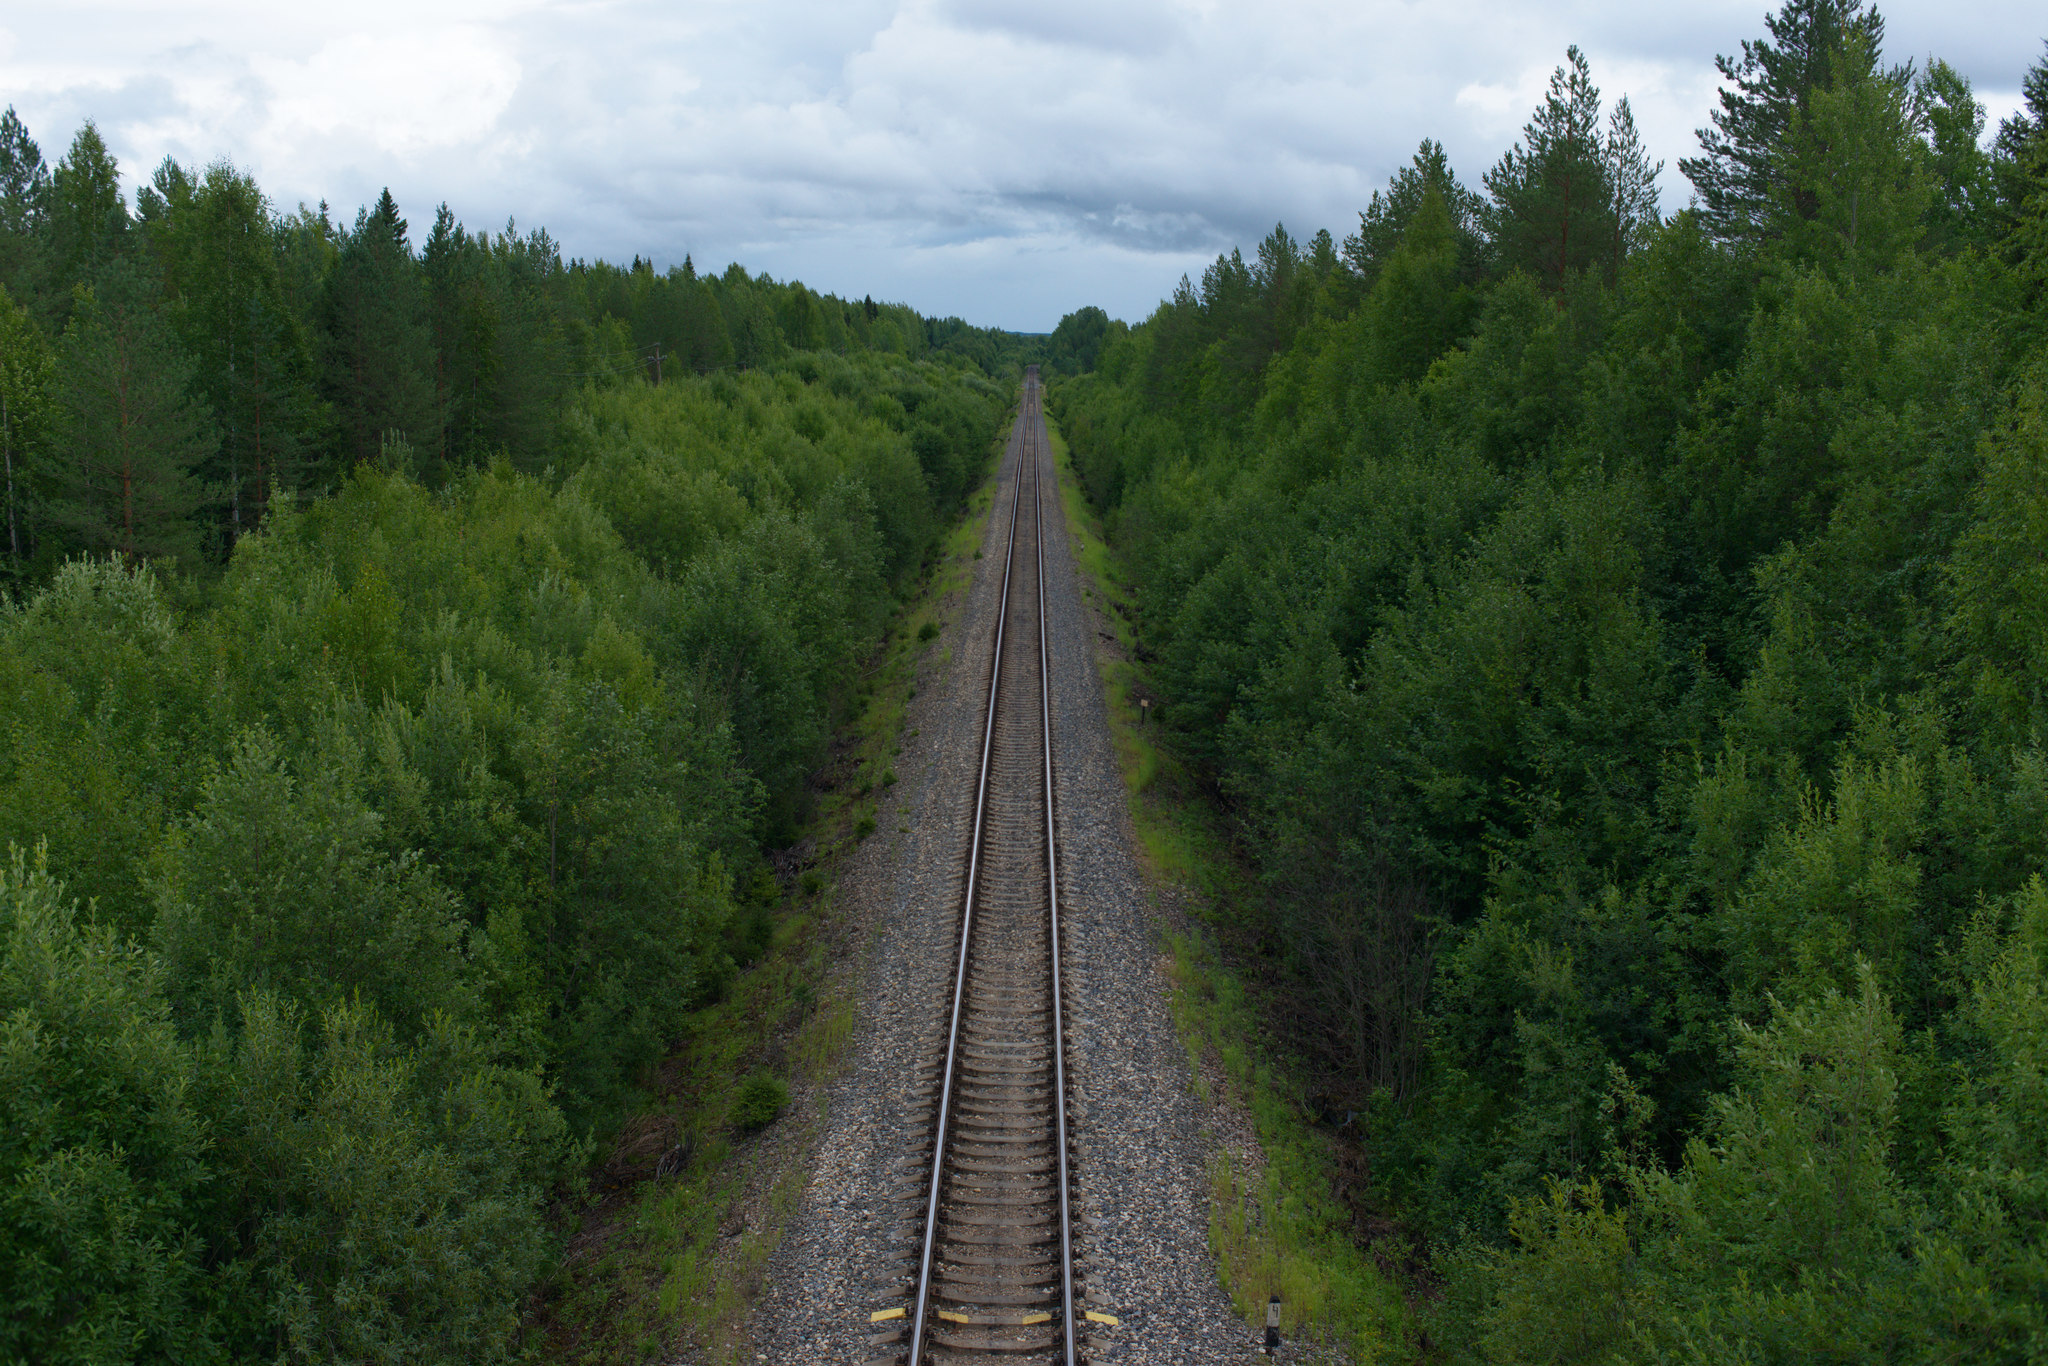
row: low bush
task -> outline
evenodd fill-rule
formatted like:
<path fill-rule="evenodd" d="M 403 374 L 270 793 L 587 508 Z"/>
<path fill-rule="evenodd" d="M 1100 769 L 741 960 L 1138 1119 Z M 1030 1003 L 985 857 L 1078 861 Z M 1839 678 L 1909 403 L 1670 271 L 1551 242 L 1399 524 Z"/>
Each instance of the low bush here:
<path fill-rule="evenodd" d="M 744 1132 L 758 1131 L 774 1121 L 790 1101 L 788 1087 L 783 1081 L 765 1072 L 755 1072 L 743 1081 L 736 1092 L 732 1106 L 731 1117 L 734 1126 Z"/>

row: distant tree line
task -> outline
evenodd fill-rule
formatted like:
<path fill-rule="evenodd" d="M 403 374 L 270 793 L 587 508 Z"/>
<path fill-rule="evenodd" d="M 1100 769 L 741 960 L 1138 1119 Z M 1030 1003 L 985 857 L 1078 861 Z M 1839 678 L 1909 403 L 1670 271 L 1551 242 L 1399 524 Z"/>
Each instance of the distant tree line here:
<path fill-rule="evenodd" d="M 10 113 L 0 123 L 0 411 L 11 591 L 0 597 L 0 1362 L 492 1362 L 521 1354 L 521 1318 L 561 1247 L 551 1203 L 566 1198 L 698 1009 L 769 943 L 778 888 L 762 853 L 798 838 L 833 725 L 862 700 L 862 665 L 988 462 L 1010 398 L 1015 339 L 749 275 L 564 263 L 545 233 L 469 235 L 442 210 L 418 247 L 388 194 L 340 228 L 322 211 L 275 215 L 250 180 L 223 163 L 194 176 L 167 162 L 127 208 L 110 157 L 90 124 L 52 170 Z"/>
<path fill-rule="evenodd" d="M 1995 131 L 1953 67 L 1886 64 L 1881 16 L 1857 0 L 1789 0 L 1735 58 L 1687 173 L 1697 198 L 1668 216 L 1626 100 L 1607 105 L 1574 48 L 1515 145 L 1470 186 L 1427 141 L 1340 241 L 1274 231 L 1249 259 L 1228 253 L 1136 327 L 1109 326 L 1091 372 L 1055 385 L 1051 404 L 1139 587 L 1141 639 L 1176 748 L 1229 816 L 1260 877 L 1257 917 L 1238 934 L 1282 973 L 1276 1024 L 1312 1077 L 1310 1108 L 1357 1140 L 1373 1179 L 1367 1210 L 1417 1234 L 1435 1267 L 1431 1339 L 1460 1361 L 2034 1361 L 2048 1343 L 2048 652 L 2048 61 L 2026 74 L 2024 107 Z"/>
<path fill-rule="evenodd" d="M 251 177 L 222 161 L 195 172 L 167 158 L 127 204 L 114 158 L 89 122 L 53 168 L 10 107 L 0 118 L 0 447 L 5 457 L 6 569 L 16 577 L 43 572 L 71 553 L 115 551 L 130 559 L 223 560 L 238 537 L 260 524 L 272 488 L 330 488 L 354 465 L 401 445 L 414 474 L 435 486 L 500 454 L 526 472 L 546 468 L 562 410 L 587 385 L 761 368 L 794 351 L 961 356 L 995 373 L 1014 360 L 1018 339 L 951 319 L 925 319 L 903 305 L 844 300 L 734 266 L 701 277 L 690 260 L 662 274 L 637 257 L 630 266 L 566 261 L 546 231 L 470 233 L 442 205 L 419 240 L 387 190 L 349 222 L 334 223 L 326 206 L 278 214 Z"/>

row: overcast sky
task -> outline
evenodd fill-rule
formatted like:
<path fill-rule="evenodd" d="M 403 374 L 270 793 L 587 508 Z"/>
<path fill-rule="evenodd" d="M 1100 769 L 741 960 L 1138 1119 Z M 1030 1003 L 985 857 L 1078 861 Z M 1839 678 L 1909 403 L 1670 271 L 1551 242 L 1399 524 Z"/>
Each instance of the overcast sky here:
<path fill-rule="evenodd" d="M 1654 155 L 1666 159 L 1665 208 L 1682 207 L 1690 191 L 1675 167 L 1714 100 L 1713 56 L 1763 32 L 1761 0 L 1610 4 L 1265 0 L 1259 4 L 1182 0 L 585 0 L 575 3 L 356 0 L 349 4 L 0 2 L 0 86 L 54 164 L 83 118 L 96 119 L 132 186 L 167 154 L 194 165 L 224 157 L 254 174 L 281 210 L 323 199 L 348 215 L 388 183 L 419 235 L 443 199 L 470 227 L 547 226 L 569 255 L 722 265 L 731 260 L 853 297 L 868 293 L 983 324 L 1042 331 L 1085 302 L 1135 320 L 1221 249 L 1255 243 L 1278 218 L 1299 235 L 1356 228 L 1356 213 L 1423 136 L 1441 139 L 1469 184 L 1512 142 L 1569 42 L 1581 45 L 1607 98 L 1629 95 Z M 2039 0 L 1917 0 L 1885 5 L 1891 58 L 1942 56 L 1968 75 L 1997 125 L 2048 30 Z"/>

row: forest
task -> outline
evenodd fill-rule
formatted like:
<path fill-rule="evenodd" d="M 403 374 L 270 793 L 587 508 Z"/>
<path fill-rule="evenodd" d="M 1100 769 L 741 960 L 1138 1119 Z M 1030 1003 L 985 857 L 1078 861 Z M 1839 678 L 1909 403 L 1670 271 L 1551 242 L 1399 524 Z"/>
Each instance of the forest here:
<path fill-rule="evenodd" d="M 1570 49 L 1518 141 L 1471 182 L 1426 141 L 1340 240 L 1273 230 L 1251 256 L 1228 252 L 1134 327 L 1076 314 L 1065 328 L 1075 362 L 1049 399 L 1136 591 L 1138 646 L 1171 742 L 1256 880 L 1236 939 L 1269 968 L 1267 1024 L 1306 1074 L 1320 1124 L 1362 1154 L 1371 1189 L 1354 1197 L 1384 1265 L 1413 1265 L 1429 1354 L 1487 1362 L 2040 1361 L 2048 1352 L 2048 304 L 2048 59 L 2026 74 L 2023 108 L 1993 129 L 1963 76 L 1941 60 L 1893 62 L 1878 12 L 1857 0 L 1788 0 L 1721 70 L 1722 94 L 1682 171 L 1690 202 L 1667 213 L 1627 100 L 1605 101 L 1584 54 Z"/>
<path fill-rule="evenodd" d="M 851 680 L 981 473 L 1010 401 L 1019 338 L 748 273 L 565 261 L 546 232 L 470 233 L 443 207 L 418 243 L 389 193 L 342 225 L 324 207 L 281 212 L 232 164 L 159 166 L 128 203 L 112 156 L 89 123 L 52 168 L 11 109 L 0 122 L 0 437 L 7 518 L 0 649 L 0 1362 L 483 1362 L 518 1355 L 529 1295 L 560 1254 L 555 1203 L 626 1114 L 685 1019 L 765 947 L 778 890 L 763 852 L 792 842 Z"/>

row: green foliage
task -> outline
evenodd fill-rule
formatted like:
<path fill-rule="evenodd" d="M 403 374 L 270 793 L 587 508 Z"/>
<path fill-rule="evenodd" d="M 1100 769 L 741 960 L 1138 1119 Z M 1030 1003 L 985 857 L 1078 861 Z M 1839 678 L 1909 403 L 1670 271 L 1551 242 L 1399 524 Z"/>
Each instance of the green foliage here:
<path fill-rule="evenodd" d="M 731 1106 L 730 1121 L 742 1131 L 758 1130 L 773 1122 L 789 1103 L 789 1089 L 783 1081 L 765 1072 L 755 1072 L 746 1077 L 735 1090 Z"/>
<path fill-rule="evenodd" d="M 1834 54 L 1832 80 L 1812 92 L 1806 106 L 1795 114 L 1783 160 L 1785 178 L 1774 207 L 1777 227 L 1797 252 L 1811 259 L 1865 269 L 1888 267 L 1912 249 L 1925 233 L 1934 193 L 1929 150 L 1917 135 L 1918 111 L 1911 107 L 1913 95 L 1903 79 L 1876 72 L 1868 38 L 1857 32 Z"/>
<path fill-rule="evenodd" d="M 1641 1295 L 1626 1210 L 1609 1209 L 1598 1182 L 1568 1185 L 1552 1180 L 1543 1196 L 1514 1199 L 1508 1224 L 1517 1254 L 1486 1265 L 1458 1267 L 1464 1279 L 1486 1278 L 1481 1294 L 1492 1299 L 1479 1333 L 1487 1358 L 1494 1361 L 1553 1362 L 1604 1360 L 1628 1345 L 1630 1305 Z"/>
<path fill-rule="evenodd" d="M 1992 174 L 1993 160 L 1984 147 L 1985 111 L 1973 96 L 1968 80 L 1945 61 L 1934 58 L 1916 80 L 1914 93 L 1927 121 L 1930 171 L 1937 200 L 1929 212 L 1928 231 L 1944 243 L 1982 241 L 1988 234 L 1988 224 L 1995 205 L 1996 188 Z"/>
<path fill-rule="evenodd" d="M 9 887 L 23 907 L 8 1098 L 12 1181 L 10 1351 L 34 1359 L 502 1360 L 518 1352 L 523 1304 L 558 1252 L 545 1211 L 573 1164 L 638 1104 L 651 1069 L 772 934 L 755 894 L 763 843 L 792 839 L 829 737 L 893 604 L 982 466 L 1005 392 L 959 360 L 793 354 L 755 371 L 589 385 L 556 412 L 511 386 L 551 375 L 563 333 L 533 311 L 556 271 L 545 239 L 467 239 L 444 221 L 433 261 L 448 299 L 390 283 L 415 267 L 389 202 L 336 242 L 302 218 L 274 275 L 220 258 L 214 238 L 261 220 L 253 185 L 223 170 L 195 184 L 167 164 L 143 199 L 145 237 L 165 273 L 156 293 L 137 260 L 115 259 L 74 309 L 54 388 L 70 445 L 33 441 L 34 319 L 15 318 L 5 395 L 31 483 L 27 507 L 49 576 L 0 606 L 0 834 L 47 851 Z M 212 390 L 224 354 L 246 375 L 261 341 L 240 305 L 289 306 L 296 289 L 327 302 L 381 358 L 333 394 L 341 429 L 378 447 L 317 499 L 284 489 L 285 435 L 236 434 L 257 407 L 317 441 L 320 405 L 282 400 L 305 376 L 282 333 L 278 391 Z M 195 553 L 206 518 L 155 509 L 116 527 L 115 556 L 59 558 L 105 490 L 53 477 L 57 449 L 192 493 L 203 475 L 229 473 L 221 572 L 164 578 L 148 562 L 172 543 Z M 425 346 L 443 302 L 457 322 L 474 393 L 445 409 L 401 373 L 409 337 Z M 115 363 L 148 407 L 123 411 L 87 391 Z M 56 912 L 58 877 L 94 907 L 92 929 Z M 525 446 L 557 461 L 542 479 L 488 449 Z M 65 1069 L 102 1055 L 100 1091 Z M 233 450 L 196 439 L 212 411 Z"/>
<path fill-rule="evenodd" d="M 129 223 L 115 160 L 92 120 L 87 120 L 53 171 L 41 197 L 47 259 L 60 289 L 92 276 L 116 254 L 123 242 Z"/>
<path fill-rule="evenodd" d="M 0 1198 L 0 1283 L 7 1313 L 0 1317 L 0 1350 L 10 1359 L 57 1363 L 113 1363 L 165 1357 L 206 1358 L 214 1344 L 206 1313 L 202 1246 L 189 1221 L 210 1177 L 210 1127 L 194 1094 L 195 1059 L 172 1026 L 157 963 L 105 927 L 82 924 L 39 850 L 32 864 L 16 845 L 0 875 Z"/>
<path fill-rule="evenodd" d="M 1546 1197 L 1516 1201 L 1510 1225 L 1515 1246 L 1462 1269 L 1484 1303 L 1473 1338 L 1492 1361 L 1639 1360 L 1690 1350 L 1710 1360 L 1799 1360 L 1823 1354 L 1863 1359 L 1911 1330 L 1914 1212 L 1890 1162 L 1896 1131 L 1902 1047 L 1898 1026 L 1866 967 L 1854 996 L 1830 992 L 1805 1007 L 1777 1008 L 1770 1026 L 1737 1032 L 1736 1087 L 1713 1104 L 1704 1136 L 1692 1140 L 1676 1173 L 1632 1166 L 1623 1173 L 1629 1204 L 1615 1208 L 1598 1184 L 1551 1185 Z"/>
<path fill-rule="evenodd" d="M 215 1213 L 223 1246 L 240 1250 L 248 1261 L 219 1278 L 244 1298 L 232 1305 L 245 1350 L 263 1344 L 290 1360 L 499 1360 L 510 1354 L 519 1325 L 519 1298 L 547 1263 L 551 1242 L 538 1205 L 567 1150 L 563 1125 L 537 1076 L 492 1064 L 489 1049 L 467 1028 L 438 1018 L 410 1044 L 401 1044 L 371 1006 L 356 1001 L 333 1006 L 308 1030 L 299 1012 L 262 993 L 243 997 L 238 1032 L 217 1029 L 204 1042 L 221 1158 L 234 1183 L 232 1199 Z"/>
<path fill-rule="evenodd" d="M 1340 254 L 1351 272 L 1370 285 L 1375 279 L 1379 268 L 1397 248 L 1425 199 L 1432 192 L 1443 201 L 1457 246 L 1461 269 L 1469 274 L 1484 253 L 1483 222 L 1485 207 L 1481 198 L 1457 180 L 1440 143 L 1425 138 L 1409 165 L 1398 169 L 1385 191 L 1375 190 L 1367 208 L 1360 213 L 1360 230 L 1344 239 Z"/>
<path fill-rule="evenodd" d="M 1784 158 L 1794 124 L 1815 89 L 1826 87 L 1847 39 L 1861 39 L 1864 59 L 1873 62 L 1882 46 L 1884 19 L 1860 0 L 1790 0 L 1765 20 L 1768 37 L 1742 42 L 1742 58 L 1718 57 L 1715 64 L 1724 83 L 1708 128 L 1700 131 L 1701 155 L 1678 163 L 1699 191 L 1708 228 L 1724 240 L 1765 236 L 1773 205 L 1791 187 Z M 1854 73 L 1859 78 L 1871 74 L 1867 67 Z"/>
<path fill-rule="evenodd" d="M 1434 184 L 1426 189 L 1396 249 L 1388 256 L 1360 314 L 1358 326 L 1370 345 L 1369 374 L 1378 382 L 1389 385 L 1416 380 L 1469 329 L 1473 296 L 1462 284 L 1460 254 L 1450 213 L 1441 192 Z"/>
<path fill-rule="evenodd" d="M 342 234 L 338 256 L 325 281 L 320 317 L 326 396 L 335 409 L 344 463 L 374 460 L 385 433 L 396 433 L 423 445 L 434 433 L 431 336 L 424 319 L 424 291 L 413 259 L 406 221 L 386 188 L 373 208 L 359 210 L 353 229 Z"/>
<path fill-rule="evenodd" d="M 222 440 L 217 454 L 200 468 L 228 541 L 260 525 L 273 482 L 295 488 L 312 470 L 324 416 L 312 389 L 313 360 L 305 327 L 290 309 L 272 236 L 270 206 L 253 180 L 222 162 L 209 167 L 195 184 L 168 160 L 157 176 L 162 188 L 138 191 L 138 201 L 155 256 L 163 271 L 164 314 L 190 357 Z"/>
<path fill-rule="evenodd" d="M 1998 244 L 2037 308 L 2048 295 L 2048 58 L 2029 69 L 2022 82 L 2026 108 L 2001 123 L 1991 174 L 2000 198 L 1993 219 L 2007 230 Z"/>
<path fill-rule="evenodd" d="M 51 467 L 50 447 L 53 435 L 54 358 L 26 313 L 0 286 L 0 473 L 3 477 L 9 565 L 17 572 L 33 549 L 32 534 L 37 523 L 38 495 Z"/>
<path fill-rule="evenodd" d="M 1493 244 L 1501 265 L 1531 271 L 1553 286 L 1609 256 L 1622 228 L 1615 218 L 1616 178 L 1610 166 L 1600 122 L 1600 93 L 1591 80 L 1589 65 L 1577 47 L 1567 52 L 1567 66 L 1555 70 L 1544 102 L 1524 131 L 1524 137 L 1483 178 L 1493 198 Z"/>
<path fill-rule="evenodd" d="M 1945 569 L 1950 581 L 1951 633 L 1961 652 L 1962 680 L 2000 738 L 2018 739 L 2041 734 L 2048 723 L 2048 655 L 2043 655 L 2048 630 L 2048 572 L 2041 559 L 2048 546 L 2048 413 L 2043 413 L 2048 384 L 2035 375 L 2016 392 L 2010 416 L 1984 435 L 1982 480 L 1973 494 L 1973 515 Z"/>
<path fill-rule="evenodd" d="M 217 571 L 239 539 L 263 526 L 274 490 L 331 491 L 365 463 L 441 488 L 503 456 L 524 474 L 566 472 L 582 460 L 562 428 L 586 388 L 614 391 L 783 366 L 908 437 L 911 460 L 895 482 L 870 480 L 880 517 L 919 516 L 930 492 L 948 510 L 965 494 L 987 424 L 985 397 L 949 381 L 964 369 L 1007 380 L 1036 341 L 867 299 L 854 303 L 734 266 L 702 276 L 689 259 L 661 275 L 637 257 L 629 267 L 567 259 L 546 230 L 471 233 L 442 205 L 418 241 L 389 191 L 338 224 L 323 205 L 280 216 L 252 178 L 223 160 L 196 172 L 166 158 L 125 202 L 117 163 L 90 122 L 53 172 L 11 109 L 0 116 L 0 285 L 26 315 L 0 327 L 0 371 L 10 376 L 0 414 L 0 481 L 10 517 L 6 560 L 13 579 L 42 582 L 66 556 L 116 547 L 128 558 L 177 555 L 186 573 Z M 673 470 L 654 470 L 655 515 L 674 511 Z M 881 382 L 879 369 L 935 363 L 930 376 Z M 1069 347 L 1091 359 L 1110 329 L 1105 321 Z M 63 351 L 54 380 L 32 376 L 49 350 Z M 108 399 L 119 391 L 140 400 L 133 414 Z"/>
<path fill-rule="evenodd" d="M 347 772 L 314 772 L 310 781 L 299 781 L 277 740 L 260 726 L 235 738 L 223 767 L 203 781 L 191 819 L 162 848 L 153 936 L 170 970 L 176 998 L 195 1023 L 232 1012 L 236 1000 L 254 989 L 274 994 L 313 1014 L 348 1000 L 365 1000 L 412 1034 L 437 1015 L 474 1013 L 461 952 L 462 925 L 454 903 L 414 853 L 391 857 L 378 848 L 376 818 Z"/>
<path fill-rule="evenodd" d="M 63 415 L 58 456 L 52 461 L 49 519 L 89 553 L 117 552 L 127 560 L 196 558 L 200 535 L 192 519 L 204 496 L 195 472 L 217 449 L 218 439 L 206 412 L 189 394 L 193 367 L 151 309 L 143 280 L 123 265 L 107 271 L 101 292 L 80 291 L 59 355 L 58 386 Z"/>
<path fill-rule="evenodd" d="M 1049 397 L 1136 589 L 1130 617 L 1160 733 L 1255 862 L 1264 895 L 1239 928 L 1323 1111 L 1353 1121 L 1373 1190 L 1358 1203 L 1420 1235 L 1447 1282 L 1440 1327 L 1454 1357 L 1499 1360 L 2022 1358 L 2039 1345 L 2036 1155 L 2018 1136 L 2033 1103 L 2032 934 L 2043 857 L 2042 388 L 2026 209 L 2043 102 L 1980 152 L 1981 110 L 1952 68 L 1886 69 L 1878 19 L 1859 5 L 1792 1 L 1745 50 L 1691 173 L 1704 203 L 1660 224 L 1632 116 L 1606 111 L 1576 54 L 1478 201 L 1429 147 L 1374 202 L 1338 268 L 1291 314 L 1270 277 L 1228 254 Z"/>
<path fill-rule="evenodd" d="M 1126 329 L 1120 322 L 1113 322 L 1101 308 L 1086 306 L 1062 318 L 1049 341 L 1045 366 L 1052 373 L 1076 374 L 1085 373 L 1095 368 L 1106 340 Z"/>
<path fill-rule="evenodd" d="M 2048 1235 L 2044 1235 L 2044 1215 L 2048 1215 L 2048 930 L 2048 894 L 2037 874 L 2012 901 L 2011 929 L 1999 934 L 1991 917 L 1980 920 L 1966 942 L 1969 983 L 1959 1009 L 1959 1042 L 1977 1065 L 1967 1083 L 1955 1089 L 1940 1120 L 1949 1147 L 1936 1176 L 1945 1226 L 1925 1238 L 1920 1248 L 1919 1280 L 1965 1350 L 1986 1360 L 2020 1360 L 2038 1354 L 2048 1342 L 2048 1312 L 2035 1292 L 2048 1272 Z"/>
<path fill-rule="evenodd" d="M 41 262 L 43 243 L 38 240 L 49 208 L 50 177 L 40 149 L 10 105 L 0 115 L 0 286 L 20 298 L 34 289 Z"/>
<path fill-rule="evenodd" d="M 520 1354 L 521 1313 L 559 1248 L 545 1213 L 578 1162 L 643 1100 L 642 1085 L 739 969 L 773 947 L 762 848 L 796 839 L 833 726 L 858 704 L 858 668 L 984 468 L 1024 338 L 749 273 L 566 261 L 546 231 L 470 233 L 443 206 L 418 244 L 389 191 L 338 226 L 324 206 L 279 216 L 252 178 L 223 161 L 195 173 L 167 158 L 125 200 L 115 159 L 89 122 L 53 171 L 11 108 L 0 115 L 0 474 L 7 523 L 0 616 L 0 836 L 38 855 L 0 874 L 0 1122 L 0 1276 L 7 1360 L 493 1361 Z"/>
<path fill-rule="evenodd" d="M 1355 1240 L 1337 1148 L 1313 1121 L 1313 1107 L 1266 1046 L 1252 999 L 1210 934 L 1192 933 L 1170 939 L 1174 1017 L 1198 1094 L 1208 1099 L 1212 1084 L 1226 1086 L 1254 1121 L 1264 1168 L 1256 1173 L 1229 1159 L 1211 1166 L 1209 1238 L 1226 1288 L 1249 1322 L 1263 1322 L 1269 1294 L 1281 1296 L 1283 1333 L 1289 1342 L 1347 1351 L 1357 1360 L 1372 1360 L 1412 1340 L 1414 1326 L 1397 1282 Z M 1185 782 L 1187 775 L 1151 742 L 1160 732 L 1146 723 L 1129 654 L 1100 655 L 1111 735 L 1132 801 L 1132 821 L 1152 873 L 1220 908 L 1225 924 L 1258 892 L 1244 880 L 1200 798 Z M 1076 487 L 1069 448 L 1056 428 L 1050 436 L 1060 471 L 1060 498 L 1086 591 L 1108 606 L 1122 646 L 1131 646 L 1129 585 Z M 1368 947 L 1354 935 L 1345 949 L 1385 950 L 1389 936 Z"/>

